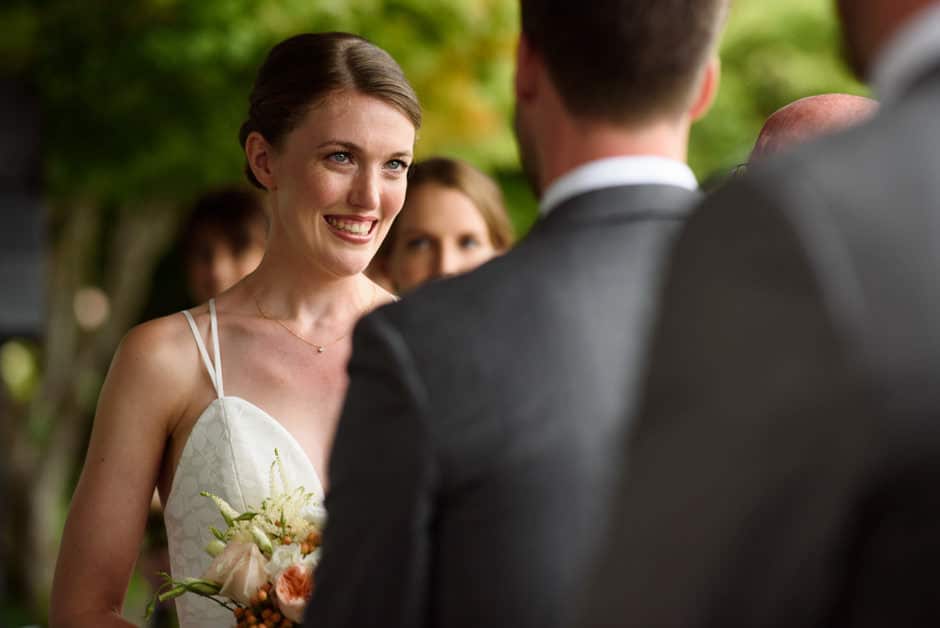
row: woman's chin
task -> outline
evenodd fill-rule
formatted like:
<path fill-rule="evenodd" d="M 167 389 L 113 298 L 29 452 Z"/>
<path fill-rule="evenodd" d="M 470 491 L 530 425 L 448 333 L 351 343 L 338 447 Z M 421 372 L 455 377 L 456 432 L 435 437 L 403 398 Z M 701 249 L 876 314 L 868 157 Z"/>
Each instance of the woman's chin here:
<path fill-rule="evenodd" d="M 349 277 L 361 274 L 365 271 L 372 259 L 372 255 L 340 255 L 335 256 L 328 260 L 324 260 L 323 264 L 330 274 L 340 277 Z"/>

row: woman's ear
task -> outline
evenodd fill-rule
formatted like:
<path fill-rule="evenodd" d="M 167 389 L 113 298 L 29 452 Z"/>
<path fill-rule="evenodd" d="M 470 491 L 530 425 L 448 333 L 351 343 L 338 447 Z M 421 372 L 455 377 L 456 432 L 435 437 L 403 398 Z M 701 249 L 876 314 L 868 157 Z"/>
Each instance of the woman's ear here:
<path fill-rule="evenodd" d="M 720 81 L 720 58 L 714 54 L 707 64 L 704 71 L 696 97 L 689 111 L 690 118 L 693 122 L 698 120 L 705 116 L 711 107 L 717 94 Z"/>
<path fill-rule="evenodd" d="M 273 165 L 274 149 L 261 134 L 256 131 L 249 134 L 245 144 L 245 151 L 247 162 L 257 181 L 270 191 L 277 188 Z"/>

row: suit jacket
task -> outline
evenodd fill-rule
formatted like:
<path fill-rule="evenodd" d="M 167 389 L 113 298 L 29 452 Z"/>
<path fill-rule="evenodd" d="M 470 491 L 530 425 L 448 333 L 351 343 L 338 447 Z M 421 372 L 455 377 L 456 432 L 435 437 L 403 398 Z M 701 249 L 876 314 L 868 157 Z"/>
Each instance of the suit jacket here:
<path fill-rule="evenodd" d="M 687 224 L 673 254 L 643 402 L 629 449 L 610 539 L 582 626 L 940 626 L 940 284 L 940 73 L 933 73 L 867 125 L 807 147 L 751 173 L 709 199 Z"/>
<path fill-rule="evenodd" d="M 329 520 L 306 624 L 317 628 L 467 626 L 552 628 L 572 619 L 571 601 L 582 584 L 606 504 L 605 488 L 632 396 L 628 382 L 636 378 L 647 344 L 646 340 L 667 247 L 697 195 L 676 186 L 645 185 L 601 189 L 575 197 L 554 209 L 516 249 L 466 276 L 435 283 L 365 318 L 355 330 L 349 389 L 330 461 Z"/>

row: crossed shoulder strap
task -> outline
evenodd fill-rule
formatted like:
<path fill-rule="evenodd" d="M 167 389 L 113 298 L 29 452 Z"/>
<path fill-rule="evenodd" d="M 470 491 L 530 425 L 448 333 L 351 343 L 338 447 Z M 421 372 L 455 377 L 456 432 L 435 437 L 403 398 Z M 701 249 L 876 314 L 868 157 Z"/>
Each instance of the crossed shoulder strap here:
<path fill-rule="evenodd" d="M 210 314 L 210 337 L 213 345 L 214 361 L 210 359 L 208 352 L 193 318 L 189 311 L 184 310 L 183 313 L 187 320 L 191 329 L 202 359 L 218 397 L 224 397 L 224 391 L 222 375 L 219 342 L 217 315 L 214 298 L 208 301 Z"/>

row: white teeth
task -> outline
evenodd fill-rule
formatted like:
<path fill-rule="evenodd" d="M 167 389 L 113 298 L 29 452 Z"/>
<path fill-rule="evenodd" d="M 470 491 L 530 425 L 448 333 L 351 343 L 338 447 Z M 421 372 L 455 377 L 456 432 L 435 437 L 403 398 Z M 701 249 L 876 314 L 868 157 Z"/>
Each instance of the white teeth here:
<path fill-rule="evenodd" d="M 349 221 L 332 217 L 327 217 L 326 220 L 332 226 L 337 229 L 358 235 L 367 235 L 371 230 L 373 222 Z"/>

